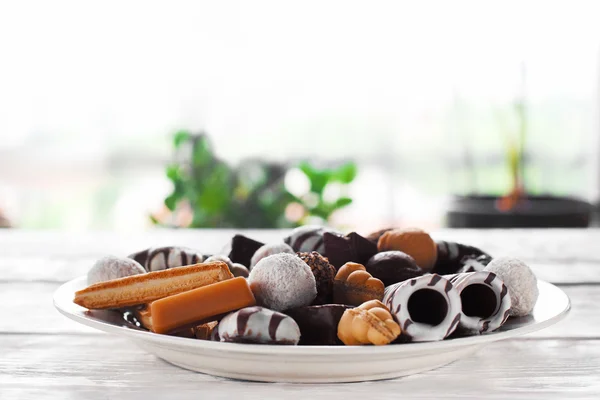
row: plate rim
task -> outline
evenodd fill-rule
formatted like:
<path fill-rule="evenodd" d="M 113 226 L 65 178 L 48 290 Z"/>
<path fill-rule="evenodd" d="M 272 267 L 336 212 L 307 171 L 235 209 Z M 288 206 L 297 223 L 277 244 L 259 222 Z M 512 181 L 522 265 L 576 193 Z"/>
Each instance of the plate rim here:
<path fill-rule="evenodd" d="M 571 300 L 563 290 L 554 284 L 538 279 L 538 286 L 546 286 L 552 290 L 558 291 L 566 300 L 566 306 L 560 312 L 545 320 L 506 331 L 430 342 L 419 342 L 407 343 L 384 346 L 352 346 L 312 345 L 290 346 L 255 344 L 228 343 L 203 340 L 192 340 L 188 338 L 158 334 L 147 331 L 133 329 L 98 320 L 73 312 L 65 307 L 61 298 L 65 292 L 74 293 L 70 288 L 79 285 L 85 287 L 86 276 L 81 276 L 63 283 L 53 294 L 53 305 L 61 314 L 78 323 L 101 331 L 132 339 L 199 350 L 219 352 L 223 351 L 248 354 L 263 355 L 326 356 L 330 355 L 354 357 L 364 355 L 374 356 L 378 355 L 385 356 L 403 353 L 423 353 L 446 349 L 454 349 L 467 346 L 481 345 L 520 336 L 544 329 L 561 321 L 567 316 L 571 308 Z M 71 302 L 68 307 L 75 307 L 83 310 L 87 310 Z"/>

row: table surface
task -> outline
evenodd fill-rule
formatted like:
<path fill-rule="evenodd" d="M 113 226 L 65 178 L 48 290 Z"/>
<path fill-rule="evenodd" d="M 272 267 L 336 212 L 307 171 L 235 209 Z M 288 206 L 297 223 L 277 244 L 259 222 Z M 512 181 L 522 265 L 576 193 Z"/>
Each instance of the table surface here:
<path fill-rule="evenodd" d="M 129 341 L 84 327 L 62 316 L 52 307 L 52 295 L 61 283 L 86 273 L 95 260 L 106 254 L 126 255 L 134 251 L 157 245 L 185 245 L 207 252 L 218 251 L 235 232 L 227 230 L 158 230 L 145 233 L 70 233 L 6 230 L 0 232 L 0 399 L 61 399 L 182 398 L 186 399 L 241 398 L 363 398 L 487 398 L 600 398 L 600 253 L 597 249 L 600 242 L 600 230 L 447 230 L 436 232 L 432 236 L 476 245 L 495 256 L 510 255 L 521 258 L 531 265 L 538 277 L 560 286 L 571 297 L 572 310 L 565 320 L 547 329 L 519 338 L 488 345 L 474 355 L 433 371 L 399 379 L 364 383 L 313 385 L 252 383 L 213 377 L 180 369 L 144 352 Z M 282 237 L 282 231 L 246 231 L 249 236 L 265 241 L 274 241 Z"/>

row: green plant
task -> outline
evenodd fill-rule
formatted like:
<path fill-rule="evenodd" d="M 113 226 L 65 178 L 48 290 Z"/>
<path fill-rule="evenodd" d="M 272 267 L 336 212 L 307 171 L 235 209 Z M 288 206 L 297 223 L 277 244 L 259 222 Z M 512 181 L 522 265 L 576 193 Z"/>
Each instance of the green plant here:
<path fill-rule="evenodd" d="M 323 196 L 328 183 L 337 182 L 345 186 L 352 181 L 356 174 L 356 167 L 352 162 L 333 169 L 316 169 L 306 162 L 302 162 L 298 167 L 310 182 L 310 192 L 304 196 L 295 196 L 286 189 L 284 179 L 289 169 L 286 165 L 256 160 L 245 160 L 236 169 L 216 156 L 206 134 L 193 135 L 185 130 L 174 134 L 173 143 L 175 151 L 175 161 L 167 166 L 166 175 L 173 185 L 173 191 L 165 198 L 164 203 L 168 211 L 167 215 L 151 215 L 154 224 L 194 228 L 209 227 L 254 228 L 280 228 L 297 226 L 310 217 L 317 217 L 327 222 L 333 212 L 352 203 L 349 197 L 340 197 L 328 202 Z M 299 218 L 286 219 L 286 211 L 291 204 L 301 208 Z"/>

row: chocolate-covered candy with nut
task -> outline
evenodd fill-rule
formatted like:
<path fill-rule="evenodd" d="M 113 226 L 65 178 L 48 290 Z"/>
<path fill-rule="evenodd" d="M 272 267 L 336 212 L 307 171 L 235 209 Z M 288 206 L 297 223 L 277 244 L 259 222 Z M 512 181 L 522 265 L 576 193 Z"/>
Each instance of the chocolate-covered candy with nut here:
<path fill-rule="evenodd" d="M 485 267 L 491 259 L 490 255 L 475 247 L 454 242 L 439 240 L 436 241 L 437 255 L 437 259 L 432 272 L 443 275 L 448 274 L 452 274 L 462 272 L 472 272 L 480 270 L 471 260 L 476 260 Z M 473 271 L 464 268 L 467 264 L 473 265 Z M 482 256 L 484 258 L 477 259 Z"/>
<path fill-rule="evenodd" d="M 312 304 L 314 305 L 331 303 L 333 295 L 333 283 L 336 272 L 336 269 L 327 261 L 329 260 L 318 253 L 313 251 L 309 253 L 297 253 L 297 256 L 309 266 L 315 278 L 316 283 L 317 295 Z"/>
<path fill-rule="evenodd" d="M 295 320 L 284 314 L 261 307 L 255 306 L 245 308 L 229 314 L 222 319 L 217 326 L 219 339 L 223 342 L 254 343 L 263 344 L 294 345 L 298 344 L 300 337 L 300 330 Z"/>
<path fill-rule="evenodd" d="M 337 334 L 338 324 L 344 312 L 348 309 L 352 308 L 352 306 L 337 304 L 328 304 L 322 305 L 308 306 L 287 310 L 286 314 L 293 318 L 299 326 L 301 334 L 299 345 L 339 345 L 343 344 L 338 338 Z"/>
<path fill-rule="evenodd" d="M 369 259 L 365 266 L 367 271 L 374 277 L 379 279 L 387 286 L 423 275 L 425 272 L 418 266 L 413 258 L 404 252 L 398 251 L 387 251 L 378 253 Z"/>
<path fill-rule="evenodd" d="M 334 280 L 334 303 L 358 306 L 363 303 L 370 300 L 382 300 L 384 292 L 384 285 L 382 281 L 374 277 L 367 271 L 363 265 L 356 263 L 349 262 L 340 268 L 337 273 Z"/>
<path fill-rule="evenodd" d="M 360 305 L 359 307 L 345 311 L 338 325 L 338 337 L 345 345 L 362 345 L 366 344 L 381 345 L 385 345 L 395 340 L 401 332 L 401 328 L 394 320 L 388 308 L 379 300 L 371 300 Z"/>
<path fill-rule="evenodd" d="M 184 266 L 202 263 L 204 258 L 201 253 L 193 249 L 177 246 L 166 246 L 146 249 L 129 255 L 128 258 L 135 260 L 139 263 L 149 272 L 157 271 Z"/>
<path fill-rule="evenodd" d="M 341 236 L 330 232 L 323 233 L 324 248 L 330 263 L 335 267 L 339 268 L 347 262 L 356 262 L 364 265 L 372 256 L 378 252 L 377 245 L 354 231 L 345 236 Z"/>

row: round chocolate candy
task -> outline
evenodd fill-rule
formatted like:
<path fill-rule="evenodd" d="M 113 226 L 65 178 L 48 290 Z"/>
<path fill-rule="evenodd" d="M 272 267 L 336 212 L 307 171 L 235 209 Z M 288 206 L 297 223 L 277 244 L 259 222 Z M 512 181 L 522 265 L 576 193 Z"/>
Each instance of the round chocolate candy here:
<path fill-rule="evenodd" d="M 418 266 L 413 258 L 404 252 L 398 251 L 387 251 L 378 253 L 369 259 L 365 266 L 367 271 L 374 277 L 379 279 L 387 286 L 423 275 L 425 272 Z"/>

